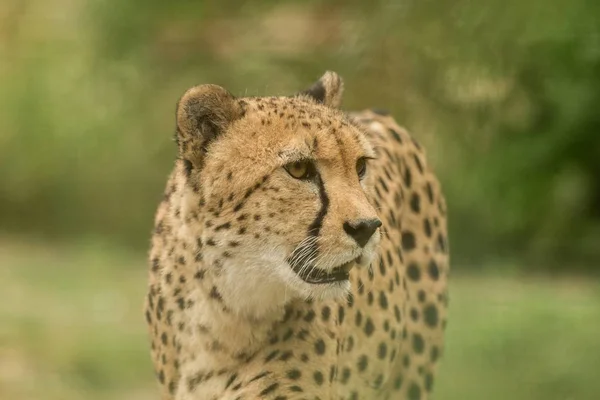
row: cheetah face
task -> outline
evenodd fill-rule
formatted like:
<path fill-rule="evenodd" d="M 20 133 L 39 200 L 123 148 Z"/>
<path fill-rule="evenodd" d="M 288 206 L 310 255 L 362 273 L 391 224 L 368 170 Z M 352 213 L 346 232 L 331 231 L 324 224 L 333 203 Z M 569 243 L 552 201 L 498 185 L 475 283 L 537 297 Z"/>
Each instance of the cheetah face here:
<path fill-rule="evenodd" d="M 257 309 L 261 304 L 280 305 L 293 298 L 332 298 L 345 296 L 350 288 L 349 275 L 353 267 L 369 265 L 375 255 L 380 239 L 380 220 L 368 199 L 371 186 L 369 162 L 376 155 L 362 133 L 339 112 L 330 106 L 339 100 L 341 81 L 334 73 L 328 73 L 310 89 L 299 96 L 237 99 L 219 86 L 205 85 L 190 89 L 178 104 L 178 141 L 182 168 L 191 192 L 199 195 L 200 201 L 191 200 L 185 212 L 202 214 L 202 227 L 188 234 L 198 237 L 203 244 L 204 262 L 217 271 L 223 296 L 239 303 L 241 308 Z"/>

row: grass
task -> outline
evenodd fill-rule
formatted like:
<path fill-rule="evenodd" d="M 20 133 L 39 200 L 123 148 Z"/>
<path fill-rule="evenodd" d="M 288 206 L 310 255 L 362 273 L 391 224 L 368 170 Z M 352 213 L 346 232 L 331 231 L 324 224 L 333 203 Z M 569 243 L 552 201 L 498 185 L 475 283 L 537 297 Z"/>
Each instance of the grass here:
<path fill-rule="evenodd" d="M 80 244 L 75 247 L 51 246 L 3 238 L 0 242 L 0 398 L 29 400 L 112 399 L 158 399 L 148 353 L 148 343 L 142 313 L 142 301 L 145 289 L 146 271 L 144 255 L 126 253 L 94 242 Z M 447 348 L 436 386 L 436 399 L 533 400 L 594 400 L 600 392 L 600 380 L 595 376 L 600 366 L 600 282 L 580 280 L 555 280 L 511 277 L 486 274 L 479 276 L 454 276 L 451 285 L 451 312 L 447 335 Z"/>

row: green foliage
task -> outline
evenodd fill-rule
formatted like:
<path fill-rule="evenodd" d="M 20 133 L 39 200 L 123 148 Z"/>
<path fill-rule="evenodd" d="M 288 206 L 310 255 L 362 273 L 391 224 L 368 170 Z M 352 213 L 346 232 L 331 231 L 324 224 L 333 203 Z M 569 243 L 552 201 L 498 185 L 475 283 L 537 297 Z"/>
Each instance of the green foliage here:
<path fill-rule="evenodd" d="M 379 107 L 388 109 L 423 142 L 447 192 L 453 255 L 456 264 L 500 257 L 527 259 L 531 269 L 539 265 L 565 270 L 564 265 L 598 266 L 600 258 L 600 154 L 598 105 L 600 89 L 600 5 L 586 0 L 519 1 L 492 0 L 482 4 L 470 1 L 310 1 L 216 2 L 116 0 L 73 2 L 58 0 L 52 2 L 8 0 L 0 9 L 0 18 L 8 21 L 0 36 L 0 173 L 4 177 L 0 192 L 0 219 L 4 230 L 59 236 L 102 235 L 131 246 L 146 247 L 153 213 L 174 156 L 172 137 L 174 103 L 187 87 L 202 82 L 220 83 L 239 95 L 285 94 L 299 90 L 329 68 L 338 71 L 347 81 L 345 108 Z"/>

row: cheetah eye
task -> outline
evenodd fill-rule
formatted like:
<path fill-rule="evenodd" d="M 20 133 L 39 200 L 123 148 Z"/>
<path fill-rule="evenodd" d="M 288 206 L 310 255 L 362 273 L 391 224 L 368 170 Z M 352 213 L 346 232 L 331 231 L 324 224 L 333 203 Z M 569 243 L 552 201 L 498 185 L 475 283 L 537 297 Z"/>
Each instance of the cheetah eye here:
<path fill-rule="evenodd" d="M 366 163 L 366 158 L 364 157 L 362 157 L 358 159 L 356 163 L 356 169 L 359 179 L 362 179 L 366 173 L 367 166 Z"/>
<path fill-rule="evenodd" d="M 316 174 L 316 169 L 314 165 L 311 161 L 307 160 L 302 160 L 294 162 L 288 164 L 284 167 L 289 174 L 296 179 L 300 179 L 305 180 L 313 178 Z"/>

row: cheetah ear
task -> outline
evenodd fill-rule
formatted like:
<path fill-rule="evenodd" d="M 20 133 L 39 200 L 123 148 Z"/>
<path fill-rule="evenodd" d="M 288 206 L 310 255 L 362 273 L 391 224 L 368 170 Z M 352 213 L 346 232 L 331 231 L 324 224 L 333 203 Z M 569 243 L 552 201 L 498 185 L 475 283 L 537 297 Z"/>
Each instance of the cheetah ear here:
<path fill-rule="evenodd" d="M 203 164 L 205 155 L 209 144 L 225 131 L 229 124 L 242 117 L 244 113 L 243 108 L 233 95 L 225 89 L 216 85 L 206 84 L 193 87 L 187 90 L 177 104 L 176 119 L 177 126 L 176 137 L 180 158 L 184 160 L 188 173 L 191 168 L 200 168 Z"/>
<path fill-rule="evenodd" d="M 296 94 L 296 96 L 307 96 L 324 105 L 334 108 L 338 108 L 341 104 L 344 85 L 342 78 L 336 73 L 331 71 L 327 71 L 322 75 L 320 79 L 309 88 Z"/>

